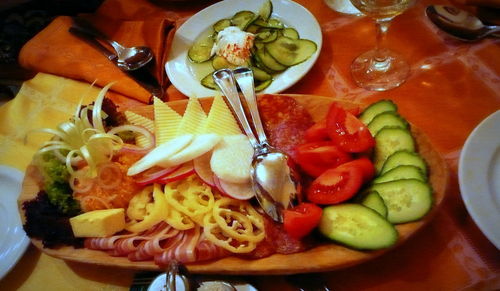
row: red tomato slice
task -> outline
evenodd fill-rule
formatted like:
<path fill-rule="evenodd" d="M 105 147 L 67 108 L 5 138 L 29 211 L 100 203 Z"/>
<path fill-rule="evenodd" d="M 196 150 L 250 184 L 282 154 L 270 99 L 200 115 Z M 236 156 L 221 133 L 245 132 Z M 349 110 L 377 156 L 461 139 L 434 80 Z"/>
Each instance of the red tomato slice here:
<path fill-rule="evenodd" d="M 332 141 L 334 141 L 342 150 L 349 152 L 356 152 L 356 153 L 365 151 L 373 147 L 375 143 L 374 139 L 366 126 L 357 118 L 334 103 L 330 107 L 327 117 L 326 122 L 328 133 Z"/>
<path fill-rule="evenodd" d="M 347 109 L 345 110 L 355 116 L 358 116 L 361 112 L 361 111 L 360 107 L 352 107 L 354 108 Z"/>
<path fill-rule="evenodd" d="M 291 209 L 285 210 L 283 212 L 283 219 L 284 217 L 283 225 L 285 230 L 290 236 L 294 238 L 299 239 L 305 236 L 311 232 L 318 224 L 321 218 L 322 213 L 322 209 L 318 206 L 312 203 L 302 203 L 297 206 Z"/>
<path fill-rule="evenodd" d="M 295 148 L 295 154 L 296 160 L 300 167 L 310 176 L 317 177 L 327 170 L 338 166 L 339 165 L 351 160 L 351 155 L 338 148 L 332 141 L 319 141 L 317 142 L 313 142 L 302 144 Z"/>
<path fill-rule="evenodd" d="M 338 167 L 357 167 L 362 171 L 363 175 L 363 183 L 365 183 L 371 180 L 372 180 L 375 175 L 375 169 L 373 164 L 370 159 L 366 158 L 367 157 L 363 157 L 348 162 L 341 165 Z"/>
<path fill-rule="evenodd" d="M 308 190 L 307 197 L 309 201 L 319 204 L 337 204 L 345 201 L 351 198 L 358 192 L 362 185 L 363 179 L 363 173 L 360 167 L 344 167 L 342 165 L 336 168 L 329 169 L 313 181 Z"/>
<path fill-rule="evenodd" d="M 324 119 L 316 123 L 305 131 L 305 135 L 304 137 L 307 142 L 322 141 L 327 140 L 330 138 L 329 137 L 326 125 L 326 119 Z"/>

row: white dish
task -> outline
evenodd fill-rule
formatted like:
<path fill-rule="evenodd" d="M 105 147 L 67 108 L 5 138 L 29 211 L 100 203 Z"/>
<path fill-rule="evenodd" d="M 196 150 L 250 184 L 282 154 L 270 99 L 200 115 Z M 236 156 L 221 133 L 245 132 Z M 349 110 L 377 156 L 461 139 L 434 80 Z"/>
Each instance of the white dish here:
<path fill-rule="evenodd" d="M 174 36 L 170 53 L 165 68 L 168 76 L 173 85 L 185 95 L 192 97 L 200 97 L 213 96 L 215 91 L 207 88 L 201 85 L 199 80 L 195 76 L 187 56 L 187 52 L 197 37 L 214 23 L 220 19 L 232 17 L 237 11 L 247 10 L 258 12 L 265 0 L 250 1 L 246 0 L 225 0 L 210 6 L 194 15 L 185 22 L 176 32 Z M 301 38 L 308 39 L 317 43 L 317 50 L 307 61 L 289 68 L 281 74 L 276 75 L 272 84 L 260 93 L 278 93 L 290 87 L 303 77 L 312 67 L 318 58 L 322 45 L 322 36 L 320 27 L 314 16 L 306 9 L 302 6 L 292 1 L 286 0 L 272 0 L 273 8 L 273 12 L 272 17 L 277 17 L 286 25 L 294 28 L 298 31 Z"/>
<path fill-rule="evenodd" d="M 17 200 L 20 192 L 24 174 L 18 170 L 7 166 L 0 166 L 0 234 L 0 280 L 4 277 L 17 262 L 24 253 L 29 244 L 29 240 L 23 229 L 17 205 Z"/>
<path fill-rule="evenodd" d="M 489 240 L 500 250 L 500 229 L 499 225 L 500 219 L 500 109 L 482 121 L 472 132 L 467 139 L 461 153 L 459 163 L 459 182 L 461 194 L 467 209 L 478 226 Z"/>

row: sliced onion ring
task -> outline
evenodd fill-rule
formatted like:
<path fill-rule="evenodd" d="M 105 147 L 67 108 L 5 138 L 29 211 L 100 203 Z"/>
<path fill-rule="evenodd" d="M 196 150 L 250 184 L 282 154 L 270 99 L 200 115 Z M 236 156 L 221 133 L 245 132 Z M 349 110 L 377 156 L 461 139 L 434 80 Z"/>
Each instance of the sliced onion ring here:
<path fill-rule="evenodd" d="M 142 186 L 150 184 L 172 173 L 177 170 L 181 167 L 181 165 L 177 165 L 177 166 L 166 168 L 155 167 L 148 170 L 138 175 L 136 175 L 140 177 L 135 181 L 137 184 Z"/>
<path fill-rule="evenodd" d="M 145 153 L 149 151 L 153 148 L 154 148 L 155 143 L 153 134 L 150 131 L 143 127 L 134 125 L 123 125 L 114 128 L 107 132 L 107 134 L 112 134 L 112 135 L 125 131 L 131 131 L 140 134 L 144 136 L 148 139 L 150 146 L 143 148 L 133 145 L 124 143 L 122 146 L 122 150 L 125 151 L 133 152 L 138 153 Z"/>
<path fill-rule="evenodd" d="M 94 184 L 94 180 L 92 178 L 88 177 L 87 170 L 80 170 L 75 172 L 71 175 L 71 176 L 69 180 L 69 184 L 73 191 L 75 192 L 82 193 L 87 192 L 92 188 Z"/>
<path fill-rule="evenodd" d="M 99 164 L 98 169 L 97 182 L 100 187 L 104 189 L 113 189 L 120 185 L 122 178 L 123 174 L 119 166 L 116 163 L 110 162 L 109 163 Z"/>

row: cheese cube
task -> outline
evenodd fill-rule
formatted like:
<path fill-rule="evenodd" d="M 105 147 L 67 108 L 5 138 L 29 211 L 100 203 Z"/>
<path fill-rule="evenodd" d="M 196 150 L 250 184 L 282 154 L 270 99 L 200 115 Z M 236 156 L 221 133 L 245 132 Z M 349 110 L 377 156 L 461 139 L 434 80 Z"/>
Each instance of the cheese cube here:
<path fill-rule="evenodd" d="M 80 215 L 70 218 L 70 223 L 75 237 L 108 237 L 125 228 L 125 212 L 123 208 L 113 209 L 96 210 L 84 213 Z"/>

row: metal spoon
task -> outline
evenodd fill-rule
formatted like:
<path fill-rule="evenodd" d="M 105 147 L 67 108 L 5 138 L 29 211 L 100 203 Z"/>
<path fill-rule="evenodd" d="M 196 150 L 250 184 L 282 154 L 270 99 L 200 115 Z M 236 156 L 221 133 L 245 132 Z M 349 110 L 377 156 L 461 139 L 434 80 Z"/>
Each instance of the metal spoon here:
<path fill-rule="evenodd" d="M 426 14 L 431 21 L 439 28 L 452 36 L 461 40 L 470 41 L 478 40 L 490 35 L 500 32 L 500 26 L 488 25 L 483 24 L 477 17 L 465 11 L 455 7 L 440 5 L 431 5 L 426 8 Z"/>
<path fill-rule="evenodd" d="M 295 200 L 298 196 L 298 183 L 292 177 L 291 170 L 287 163 L 288 159 L 286 155 L 280 151 L 270 146 L 267 140 L 258 111 L 253 83 L 253 75 L 251 70 L 247 68 L 237 68 L 234 73 L 234 78 L 232 71 L 228 69 L 224 69 L 214 72 L 213 77 L 216 83 L 225 95 L 239 120 L 254 149 L 254 156 L 252 162 L 251 176 L 254 190 L 256 194 L 256 198 L 263 209 L 272 219 L 279 222 L 283 222 L 282 210 L 293 206 Z M 242 91 L 248 106 L 258 138 L 255 137 L 244 112 L 234 80 L 235 77 Z"/>
<path fill-rule="evenodd" d="M 117 42 L 111 39 L 103 33 L 98 30 L 88 21 L 78 17 L 73 17 L 74 22 L 72 29 L 94 36 L 95 38 L 105 42 L 112 46 L 116 53 L 116 62 L 118 66 L 126 70 L 131 71 L 136 70 L 142 67 L 148 63 L 153 59 L 153 53 L 149 47 L 141 46 L 129 47 L 125 47 Z"/>

